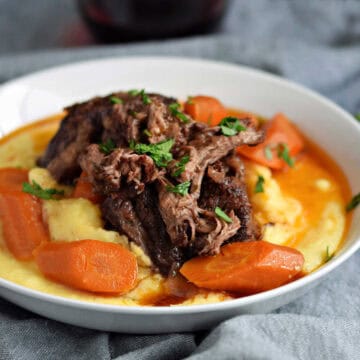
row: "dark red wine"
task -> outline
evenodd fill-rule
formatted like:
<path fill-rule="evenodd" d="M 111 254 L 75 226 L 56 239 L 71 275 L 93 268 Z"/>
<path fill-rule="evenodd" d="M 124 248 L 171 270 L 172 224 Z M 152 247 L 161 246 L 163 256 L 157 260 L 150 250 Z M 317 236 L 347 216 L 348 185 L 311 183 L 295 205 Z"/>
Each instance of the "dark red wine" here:
<path fill-rule="evenodd" d="M 222 18 L 227 6 L 227 0 L 78 0 L 79 7 L 82 15 L 90 29 L 98 40 L 102 42 L 114 42 L 144 40 L 175 37 L 197 34 L 207 33 L 216 30 Z"/>

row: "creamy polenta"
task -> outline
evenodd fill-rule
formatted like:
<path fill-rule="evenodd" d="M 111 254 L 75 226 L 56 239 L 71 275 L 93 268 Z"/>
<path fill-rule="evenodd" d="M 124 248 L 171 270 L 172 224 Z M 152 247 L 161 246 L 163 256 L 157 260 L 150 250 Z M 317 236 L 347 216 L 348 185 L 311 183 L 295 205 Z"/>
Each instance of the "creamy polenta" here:
<path fill-rule="evenodd" d="M 329 160 L 312 145 L 306 155 L 299 159 L 295 167 L 280 172 L 274 171 L 246 160 L 246 182 L 256 221 L 261 225 L 264 240 L 272 243 L 289 246 L 298 250 L 304 255 L 305 261 L 303 269 L 304 274 L 311 272 L 323 264 L 339 247 L 347 229 L 348 221 L 345 211 L 345 198 L 350 192 L 347 184 L 340 170 L 332 163 L 328 171 Z M 42 275 L 32 261 L 18 261 L 7 250 L 0 231 L 0 277 L 32 289 L 68 298 L 108 304 L 127 305 L 143 305 L 152 302 L 147 300 L 161 297 L 165 284 L 163 277 L 151 271 L 151 261 L 141 248 L 129 242 L 126 237 L 116 232 L 105 229 L 98 206 L 85 199 L 43 200 L 43 215 L 49 229 L 51 241 L 72 241 L 84 239 L 94 239 L 122 244 L 135 254 L 139 267 L 137 285 L 132 291 L 120 296 L 104 296 L 76 290 L 49 280 Z M 21 129 L 0 141 L 0 167 L 19 167 L 29 169 L 29 181 L 34 180 L 43 187 L 62 190 L 67 194 L 71 193 L 72 187 L 57 184 L 46 169 L 37 168 L 34 161 L 44 150 L 48 142 L 57 130 L 61 115 Z M 233 297 L 223 292 L 201 290 L 187 299 L 178 298 L 175 305 L 189 305 L 223 301 Z M 264 192 L 255 193 L 254 188 L 260 174 L 264 179 Z"/>

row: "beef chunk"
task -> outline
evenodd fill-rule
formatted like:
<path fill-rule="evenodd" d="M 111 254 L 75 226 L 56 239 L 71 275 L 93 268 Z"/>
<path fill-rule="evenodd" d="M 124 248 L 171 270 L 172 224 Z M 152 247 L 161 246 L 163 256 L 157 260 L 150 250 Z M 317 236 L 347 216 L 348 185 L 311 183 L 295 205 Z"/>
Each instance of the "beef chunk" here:
<path fill-rule="evenodd" d="M 91 144 L 80 157 L 80 164 L 82 168 L 88 175 L 96 190 L 105 194 L 121 189 L 122 182 L 126 182 L 128 186 L 131 186 L 139 195 L 144 189 L 146 184 L 154 181 L 164 172 L 156 167 L 152 158 L 146 155 L 139 155 L 127 148 L 118 148 L 108 155 L 103 154 L 99 149 L 99 145 Z"/>
<path fill-rule="evenodd" d="M 81 171 L 78 161 L 79 157 L 89 144 L 108 141 L 110 139 L 119 147 L 127 147 L 131 140 L 137 141 L 147 140 L 143 133 L 146 128 L 152 135 L 150 141 L 154 143 L 167 138 L 173 138 L 179 145 L 186 141 L 185 137 L 186 129 L 179 125 L 180 121 L 172 115 L 169 109 L 169 105 L 177 100 L 154 94 L 149 94 L 151 104 L 145 104 L 141 95 L 132 96 L 124 92 L 120 92 L 102 98 L 98 97 L 86 102 L 74 105 L 65 109 L 67 113 L 57 133 L 51 141 L 45 153 L 38 161 L 39 165 L 48 169 L 57 181 L 71 184 Z M 111 100 L 112 96 L 120 99 L 122 103 L 114 104 Z"/>
<path fill-rule="evenodd" d="M 199 203 L 202 208 L 213 211 L 218 206 L 227 213 L 233 210 L 239 220 L 241 225 L 239 229 L 229 240 L 229 242 L 239 241 L 256 240 L 260 238 L 260 230 L 253 218 L 252 213 L 252 207 L 249 201 L 245 184 L 241 181 L 244 170 L 240 160 L 237 156 L 231 155 L 222 161 L 218 161 L 207 169 L 207 174 L 203 181 Z M 233 165 L 237 166 L 235 176 L 228 175 L 234 170 Z"/>
<path fill-rule="evenodd" d="M 185 165 L 185 170 L 180 176 L 181 181 L 191 181 L 191 186 L 189 195 L 181 197 L 166 190 L 166 183 L 159 184 L 159 207 L 171 239 L 173 243 L 182 246 L 188 246 L 193 243 L 200 237 L 196 234 L 200 227 L 206 225 L 207 229 L 210 221 L 213 225 L 213 230 L 208 232 L 209 234 L 206 241 L 219 243 L 219 246 L 208 247 L 205 242 L 198 240 L 196 247 L 200 254 L 212 254 L 218 252 L 222 243 L 235 235 L 240 226 L 234 217 L 231 227 L 224 222 L 219 223 L 216 217 L 209 218 L 209 212 L 203 213 L 201 219 L 201 204 L 200 209 L 197 202 L 200 196 L 203 180 L 206 169 L 219 160 L 227 155 L 237 147 L 243 144 L 255 144 L 262 140 L 263 134 L 257 131 L 248 121 L 244 120 L 242 123 L 247 129 L 234 136 L 229 137 L 219 134 L 219 128 L 210 128 L 200 133 L 187 145 L 182 147 L 182 152 L 187 154 L 191 160 Z M 236 196 L 236 201 L 242 199 L 241 194 L 246 194 L 245 184 L 238 178 L 234 177 L 232 181 L 227 180 L 227 184 L 223 184 L 224 188 L 230 187 L 228 197 L 229 199 L 232 191 Z M 228 208 L 230 211 L 236 209 L 240 205 L 236 205 L 234 200 Z M 205 245 L 206 249 L 201 248 L 200 242 Z M 222 183 L 216 183 L 216 187 L 221 187 Z M 209 196 L 214 195 L 210 191 Z M 213 211 L 215 207 L 213 207 L 209 210 Z M 205 250 L 212 248 L 210 252 Z"/>
<path fill-rule="evenodd" d="M 232 136 L 225 136 L 220 127 L 211 127 L 194 121 L 189 117 L 187 122 L 183 122 L 170 108 L 175 99 L 156 94 L 147 94 L 144 102 L 144 93 L 132 94 L 121 92 L 101 98 L 97 98 L 68 108 L 59 130 L 49 145 L 39 164 L 46 167 L 59 182 L 71 183 L 84 170 L 95 189 L 104 198 L 101 209 L 104 218 L 111 227 L 126 235 L 149 255 L 155 268 L 165 275 L 175 273 L 184 261 L 194 256 L 217 254 L 223 244 L 235 241 L 255 240 L 259 238 L 259 230 L 254 221 L 244 181 L 244 167 L 239 157 L 234 155 L 235 148 L 242 145 L 255 145 L 263 141 L 263 132 L 257 130 L 247 118 L 239 120 L 246 129 Z M 155 144 L 168 139 L 173 139 L 174 144 L 171 149 L 173 160 L 165 167 L 158 167 L 150 155 L 136 153 L 131 143 Z M 98 143 L 112 139 L 116 147 L 111 153 L 105 154 L 100 151 Z M 168 189 L 185 182 L 190 182 L 188 193 L 182 195 Z M 215 215 L 214 209 L 218 206 L 233 220 L 229 223 Z M 183 171 L 177 172 L 180 160 L 187 156 L 189 160 L 183 164 Z M 117 96 L 121 101 L 114 104 L 110 96 Z"/>
<path fill-rule="evenodd" d="M 149 255 L 153 262 L 163 274 L 175 274 L 186 258 L 184 249 L 173 245 L 168 234 L 159 210 L 156 190 L 153 185 L 149 185 L 144 189 L 146 190 L 134 199 L 135 209 L 139 219 L 146 230 L 148 235 L 148 240 L 146 244 L 145 251 Z"/>

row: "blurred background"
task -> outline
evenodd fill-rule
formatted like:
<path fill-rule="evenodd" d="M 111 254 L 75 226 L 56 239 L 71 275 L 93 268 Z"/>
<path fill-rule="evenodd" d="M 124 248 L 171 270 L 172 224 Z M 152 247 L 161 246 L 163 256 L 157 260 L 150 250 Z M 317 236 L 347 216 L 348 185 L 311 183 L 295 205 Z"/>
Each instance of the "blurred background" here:
<path fill-rule="evenodd" d="M 43 49 L 76 47 L 118 42 L 122 43 L 146 40 L 191 36 L 210 33 L 221 34 L 232 34 L 244 38 L 250 34 L 252 39 L 271 33 L 275 37 L 282 36 L 285 30 L 287 37 L 302 38 L 312 42 L 346 43 L 354 37 L 360 38 L 360 24 L 359 17 L 360 11 L 354 12 L 356 1 L 360 8 L 360 1 L 342 0 L 338 1 L 326 0 L 150 0 L 0 0 L 0 55 Z M 315 23 L 307 19 L 316 19 Z"/>

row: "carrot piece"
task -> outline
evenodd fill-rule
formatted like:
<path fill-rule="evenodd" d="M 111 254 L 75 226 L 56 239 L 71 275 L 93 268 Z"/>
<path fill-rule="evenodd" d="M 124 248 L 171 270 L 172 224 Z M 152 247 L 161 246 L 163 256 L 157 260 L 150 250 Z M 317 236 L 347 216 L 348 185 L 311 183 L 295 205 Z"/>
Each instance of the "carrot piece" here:
<path fill-rule="evenodd" d="M 217 126 L 223 118 L 226 117 L 226 110 L 219 100 L 213 97 L 199 95 L 191 98 L 191 100 L 186 102 L 184 108 L 185 113 L 189 114 L 194 120 L 198 121 L 203 122 L 211 126 Z"/>
<path fill-rule="evenodd" d="M 265 125 L 266 137 L 263 143 L 252 147 L 245 145 L 237 148 L 238 153 L 248 158 L 268 167 L 279 170 L 285 168 L 287 165 L 283 158 L 280 158 L 278 153 L 279 147 L 283 144 L 287 145 L 289 151 L 289 155 L 292 157 L 299 153 L 304 147 L 304 141 L 301 135 L 295 127 L 288 119 L 285 115 L 280 113 L 280 114 L 275 115 L 275 117 Z"/>
<path fill-rule="evenodd" d="M 42 220 L 42 210 L 40 200 L 31 195 L 25 193 L 13 191 L 14 192 L 0 193 L 0 217 L 2 224 L 4 240 L 10 252 L 19 260 L 28 260 L 32 258 L 32 254 L 35 249 L 43 243 L 49 241 L 49 235 L 47 229 Z"/>
<path fill-rule="evenodd" d="M 80 240 L 80 241 L 57 243 L 48 243 L 38 249 L 35 253 L 35 260 L 41 272 L 50 279 L 77 289 L 99 293 L 125 293 L 132 289 L 135 285 L 137 276 L 137 262 L 135 256 L 128 250 L 119 244 L 110 243 L 96 240 Z"/>
<path fill-rule="evenodd" d="M 250 242 L 234 243 L 223 246 L 220 254 L 213 256 L 193 258 L 185 263 L 180 270 L 181 274 L 185 276 L 189 281 L 203 288 L 219 290 L 232 291 L 244 294 L 250 294 L 275 288 L 291 281 L 302 269 L 304 258 L 300 252 L 294 249 L 269 243 L 264 241 L 254 241 Z"/>
<path fill-rule="evenodd" d="M 75 188 L 72 195 L 73 198 L 84 198 L 89 200 L 94 203 L 100 203 L 102 199 L 102 198 L 99 194 L 94 193 L 92 185 L 88 179 L 88 175 L 84 172 L 82 172 L 78 180 L 77 181 Z"/>
<path fill-rule="evenodd" d="M 0 171 L 0 191 L 1 193 L 5 192 L 16 191 L 22 191 L 22 185 L 23 183 L 28 181 L 28 170 L 15 168 L 1 168 Z"/>

